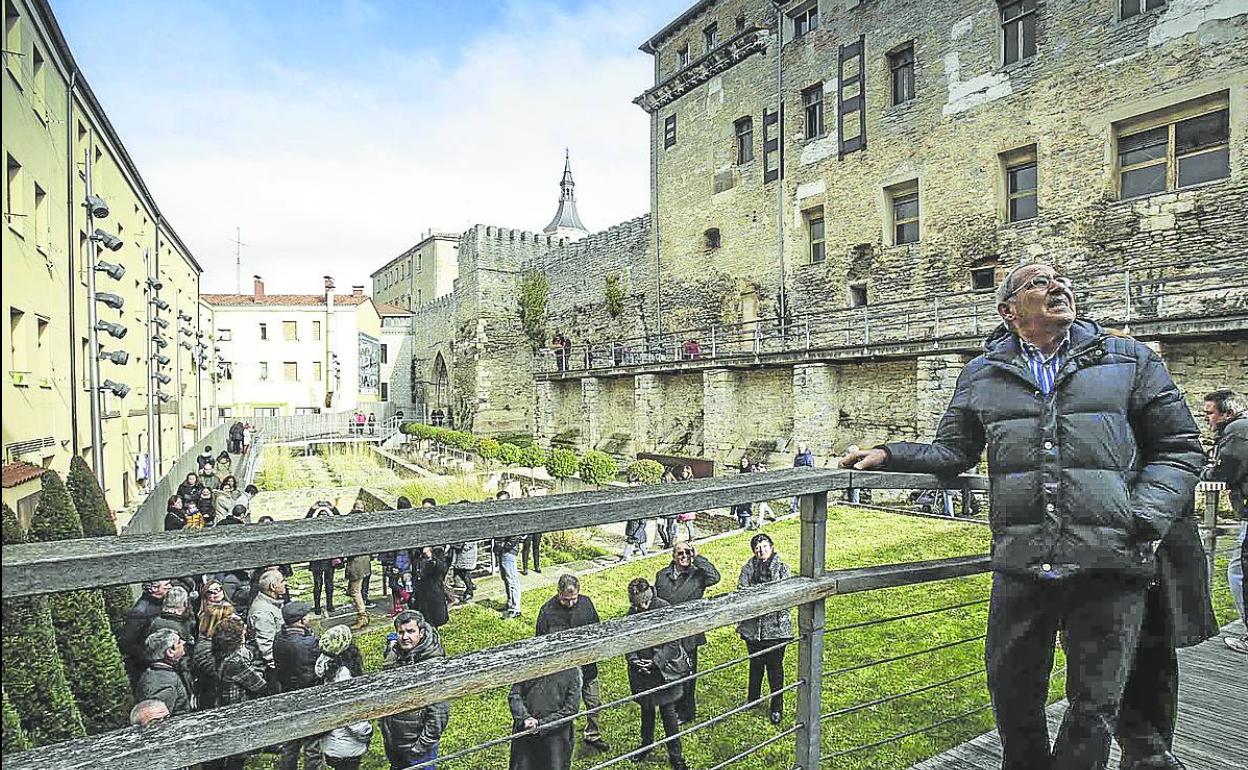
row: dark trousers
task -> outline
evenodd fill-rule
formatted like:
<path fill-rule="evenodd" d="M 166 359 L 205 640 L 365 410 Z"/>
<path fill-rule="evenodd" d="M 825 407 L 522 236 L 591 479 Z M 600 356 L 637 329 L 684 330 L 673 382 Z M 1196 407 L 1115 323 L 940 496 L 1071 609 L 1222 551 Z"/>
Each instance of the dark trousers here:
<path fill-rule="evenodd" d="M 334 608 L 333 599 L 333 587 L 334 571 L 332 567 L 326 566 L 325 568 L 312 568 L 313 584 L 313 597 L 314 609 L 318 614 L 322 610 L 321 598 L 323 590 L 327 611 L 332 612 Z"/>
<path fill-rule="evenodd" d="M 324 766 L 324 756 L 320 747 L 321 736 L 317 735 L 298 739 L 282 744 L 280 750 L 280 754 L 277 766 L 280 770 L 296 770 L 299 766 L 299 755 L 303 755 L 305 770 L 321 770 Z"/>
<path fill-rule="evenodd" d="M 1121 701 L 1115 736 L 1122 748 L 1122 767 L 1128 767 L 1132 762 L 1168 751 L 1172 748 L 1175 722 L 1178 708 L 1178 663 L 1160 589 L 1154 586 L 1148 593 L 1145 613 L 1135 657 Z"/>
<path fill-rule="evenodd" d="M 521 550 L 521 559 L 520 563 L 522 571 L 527 572 L 531 553 L 533 569 L 537 572 L 541 572 L 540 563 L 540 548 L 542 533 L 534 533 L 524 537 Z"/>
<path fill-rule="evenodd" d="M 676 516 L 664 517 L 659 523 L 658 533 L 663 549 L 672 548 L 675 542 L 676 534 Z"/>
<path fill-rule="evenodd" d="M 681 722 L 692 722 L 696 715 L 696 687 L 697 679 L 691 679 L 682 685 L 683 690 L 681 696 L 676 703 L 676 710 L 678 718 Z M 698 647 L 694 646 L 688 651 L 691 664 L 691 674 L 695 674 L 698 670 Z"/>
<path fill-rule="evenodd" d="M 509 766 L 513 770 L 570 770 L 573 754 L 573 724 L 569 722 L 556 728 L 551 732 L 519 736 L 511 740 Z"/>
<path fill-rule="evenodd" d="M 371 579 L 371 569 L 363 578 L 361 588 L 361 596 L 364 602 L 367 604 L 369 600 L 368 596 L 370 579 Z"/>
<path fill-rule="evenodd" d="M 462 581 L 465 588 L 465 594 L 473 594 L 475 591 L 475 584 L 472 578 L 470 569 L 466 568 L 454 568 L 454 577 Z"/>
<path fill-rule="evenodd" d="M 1147 583 L 1143 579 L 1094 574 L 1049 580 L 994 573 L 985 649 L 988 685 L 1003 746 L 1003 770 L 1100 770 L 1105 768 L 1120 701 L 1137 643 L 1144 610 Z M 1067 662 L 1066 693 L 1069 703 L 1055 743 L 1050 751 L 1045 710 L 1057 631 L 1062 631 Z"/>
<path fill-rule="evenodd" d="M 641 745 L 648 745 L 654 742 L 656 720 L 655 715 L 656 709 L 662 721 L 665 735 L 669 737 L 675 735 L 680 731 L 675 702 L 670 702 L 656 706 L 653 701 L 653 695 L 642 699 L 639 703 L 641 710 Z M 675 739 L 664 744 L 666 748 L 669 760 L 673 765 L 683 760 L 683 755 L 680 739 Z"/>
<path fill-rule="evenodd" d="M 781 713 L 783 709 L 783 694 L 779 692 L 784 687 L 784 658 L 787 647 L 781 647 L 749 659 L 749 671 L 747 701 L 751 702 L 761 697 L 761 685 L 764 669 L 766 673 L 770 692 L 775 693 L 771 696 L 769 711 L 773 713 Z M 768 640 L 760 642 L 746 641 L 747 651 L 752 654 L 778 643 L 779 640 Z"/>
<path fill-rule="evenodd" d="M 326 756 L 325 759 L 327 765 L 333 770 L 359 770 L 362 757 L 338 758 Z"/>

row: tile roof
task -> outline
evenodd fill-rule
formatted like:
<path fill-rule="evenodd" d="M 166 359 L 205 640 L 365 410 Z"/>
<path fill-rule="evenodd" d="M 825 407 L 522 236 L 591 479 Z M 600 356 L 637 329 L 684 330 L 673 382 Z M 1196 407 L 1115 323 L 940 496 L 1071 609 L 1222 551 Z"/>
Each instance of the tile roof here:
<path fill-rule="evenodd" d="M 411 311 L 405 309 L 395 305 L 387 303 L 375 303 L 376 310 L 380 316 L 405 316 L 412 315 Z"/>
<path fill-rule="evenodd" d="M 44 469 L 38 465 L 23 461 L 18 461 L 4 464 L 0 470 L 0 485 L 4 488 L 10 488 L 38 478 L 42 475 Z"/>
<path fill-rule="evenodd" d="M 201 299 L 211 305 L 229 306 L 323 306 L 326 302 L 323 294 L 267 294 L 261 297 L 257 297 L 251 294 L 201 294 Z M 351 306 L 362 304 L 370 299 L 368 295 L 337 294 L 334 301 L 336 305 Z"/>

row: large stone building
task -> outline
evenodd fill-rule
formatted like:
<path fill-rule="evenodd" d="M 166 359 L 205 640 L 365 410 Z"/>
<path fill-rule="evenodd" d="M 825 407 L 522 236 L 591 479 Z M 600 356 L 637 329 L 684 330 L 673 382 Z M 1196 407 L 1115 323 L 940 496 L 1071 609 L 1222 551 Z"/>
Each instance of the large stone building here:
<path fill-rule="evenodd" d="M 418 243 L 390 261 L 372 274 L 372 296 L 376 302 L 411 310 L 449 294 L 458 275 L 458 262 L 457 258 L 459 235 L 429 230 Z"/>
<path fill-rule="evenodd" d="M 387 354 L 381 338 L 381 316 L 362 285 L 353 287 L 350 294 L 336 294 L 333 280 L 326 275 L 322 294 L 267 294 L 261 276 L 255 276 L 252 294 L 205 294 L 202 301 L 211 308 L 212 328 L 208 331 L 224 363 L 210 393 L 204 393 L 219 419 L 348 411 L 358 409 L 384 416 L 387 393 L 382 380 L 382 364 Z"/>
<path fill-rule="evenodd" d="M 5 163 L 2 302 L 9 316 L 3 330 L 3 499 L 26 517 L 37 503 L 40 471 L 49 467 L 65 473 L 71 455 L 79 454 L 96 468 L 91 407 L 95 399 L 100 413 L 99 445 L 106 496 L 112 508 L 123 508 L 144 494 L 143 477 L 160 477 L 204 428 L 199 403 L 200 353 L 177 346 L 179 327 L 192 334 L 200 327 L 199 265 L 163 214 L 75 60 L 46 0 L 8 0 L 4 7 L 3 150 Z M 88 218 L 88 190 L 107 204 L 108 216 Z M 95 393 L 92 364 L 101 352 L 109 357 L 99 361 L 100 384 L 113 384 Z M 99 349 L 91 349 L 91 310 L 97 313 Z M 89 268 L 92 247 L 100 253 L 94 277 Z M 99 299 L 93 302 L 88 291 L 93 277 Z"/>
<path fill-rule="evenodd" d="M 1060 2 L 949 0 L 932 3 L 807 1 L 702 0 L 641 46 L 655 58 L 655 84 L 635 101 L 652 115 L 650 214 L 577 241 L 480 225 L 461 236 L 456 291 L 414 315 L 416 390 L 479 432 L 529 431 L 545 442 L 615 451 L 691 454 L 729 462 L 744 452 L 778 461 L 803 439 L 823 455 L 885 439 L 931 437 L 960 368 L 996 324 L 991 292 L 1005 271 L 1024 260 L 1047 258 L 1077 279 L 1081 310 L 1155 344 L 1194 403 L 1211 387 L 1248 384 L 1248 291 L 1241 268 L 1248 259 L 1248 15 L 1242 5 L 1211 0 Z M 567 365 L 545 348 L 556 333 L 573 342 Z"/>

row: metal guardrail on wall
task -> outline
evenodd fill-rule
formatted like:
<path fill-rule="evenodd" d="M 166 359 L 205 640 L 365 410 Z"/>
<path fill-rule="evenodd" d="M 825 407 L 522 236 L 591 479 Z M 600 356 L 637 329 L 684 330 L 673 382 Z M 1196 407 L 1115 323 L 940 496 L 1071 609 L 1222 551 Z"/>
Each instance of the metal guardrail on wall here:
<path fill-rule="evenodd" d="M 828 492 L 836 490 L 986 488 L 983 477 L 944 480 L 928 475 L 800 468 L 627 489 L 305 519 L 275 524 L 15 545 L 4 548 L 2 589 L 4 600 L 75 589 L 280 562 L 292 562 L 420 545 L 589 526 L 796 496 L 801 497 L 799 575 L 781 582 L 545 636 L 208 711 L 176 716 L 155 724 L 52 745 L 6 758 L 7 768 L 97 768 L 103 758 L 116 770 L 151 770 L 178 767 L 327 731 L 342 725 L 482 692 L 732 624 L 767 612 L 797 607 L 797 633 L 790 643 L 798 647 L 797 679 L 784 688 L 797 692 L 795 724 L 718 763 L 718 768 L 782 740 L 792 739 L 798 768 L 813 770 L 824 760 L 884 744 L 897 737 L 872 736 L 863 744 L 823 755 L 822 722 L 884 701 L 880 699 L 823 712 L 823 680 L 855 669 L 825 666 L 823 638 L 864 624 L 825 629 L 825 599 L 834 595 L 911 585 L 987 572 L 988 557 L 978 555 L 927 562 L 825 571 Z M 871 666 L 983 641 L 981 633 L 876 661 Z M 978 674 L 972 671 L 887 697 L 891 700 L 948 686 Z M 880 624 L 981 603 L 976 600 L 872 621 Z M 683 729 L 685 734 L 715 724 L 751 706 L 747 703 Z M 904 737 L 986 709 L 982 706 L 897 735 Z M 459 757 L 508 740 L 509 735 L 457 752 Z M 595 766 L 606 768 L 640 752 L 634 750 Z M 609 708 L 637 697 L 632 696 L 603 705 Z"/>
<path fill-rule="evenodd" d="M 368 440 L 383 440 L 393 434 L 401 422 L 395 417 L 377 420 L 371 430 L 367 424 L 361 427 L 354 422 L 355 411 L 343 412 L 299 415 L 255 416 L 248 418 L 254 428 L 263 432 L 268 443 L 314 441 L 318 439 L 339 439 L 354 438 Z"/>
<path fill-rule="evenodd" d="M 163 531 L 167 504 L 170 497 L 174 495 L 187 474 L 198 471 L 198 455 L 204 446 L 214 447 L 214 454 L 226 449 L 230 423 L 221 423 L 203 436 L 196 440 L 174 464 L 168 473 L 157 482 L 152 490 L 137 508 L 127 523 L 121 530 L 122 535 L 133 535 Z"/>

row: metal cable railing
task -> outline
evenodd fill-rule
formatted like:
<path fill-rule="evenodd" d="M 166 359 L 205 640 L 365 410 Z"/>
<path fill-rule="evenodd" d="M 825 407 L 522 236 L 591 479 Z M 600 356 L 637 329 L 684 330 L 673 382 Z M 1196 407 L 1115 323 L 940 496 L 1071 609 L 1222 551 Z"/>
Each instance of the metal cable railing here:
<path fill-rule="evenodd" d="M 859 664 L 831 669 L 823 669 L 824 676 L 835 676 L 884 664 L 897 662 L 986 639 L 986 633 L 974 636 L 962 638 L 957 640 L 893 656 L 882 658 Z"/>

